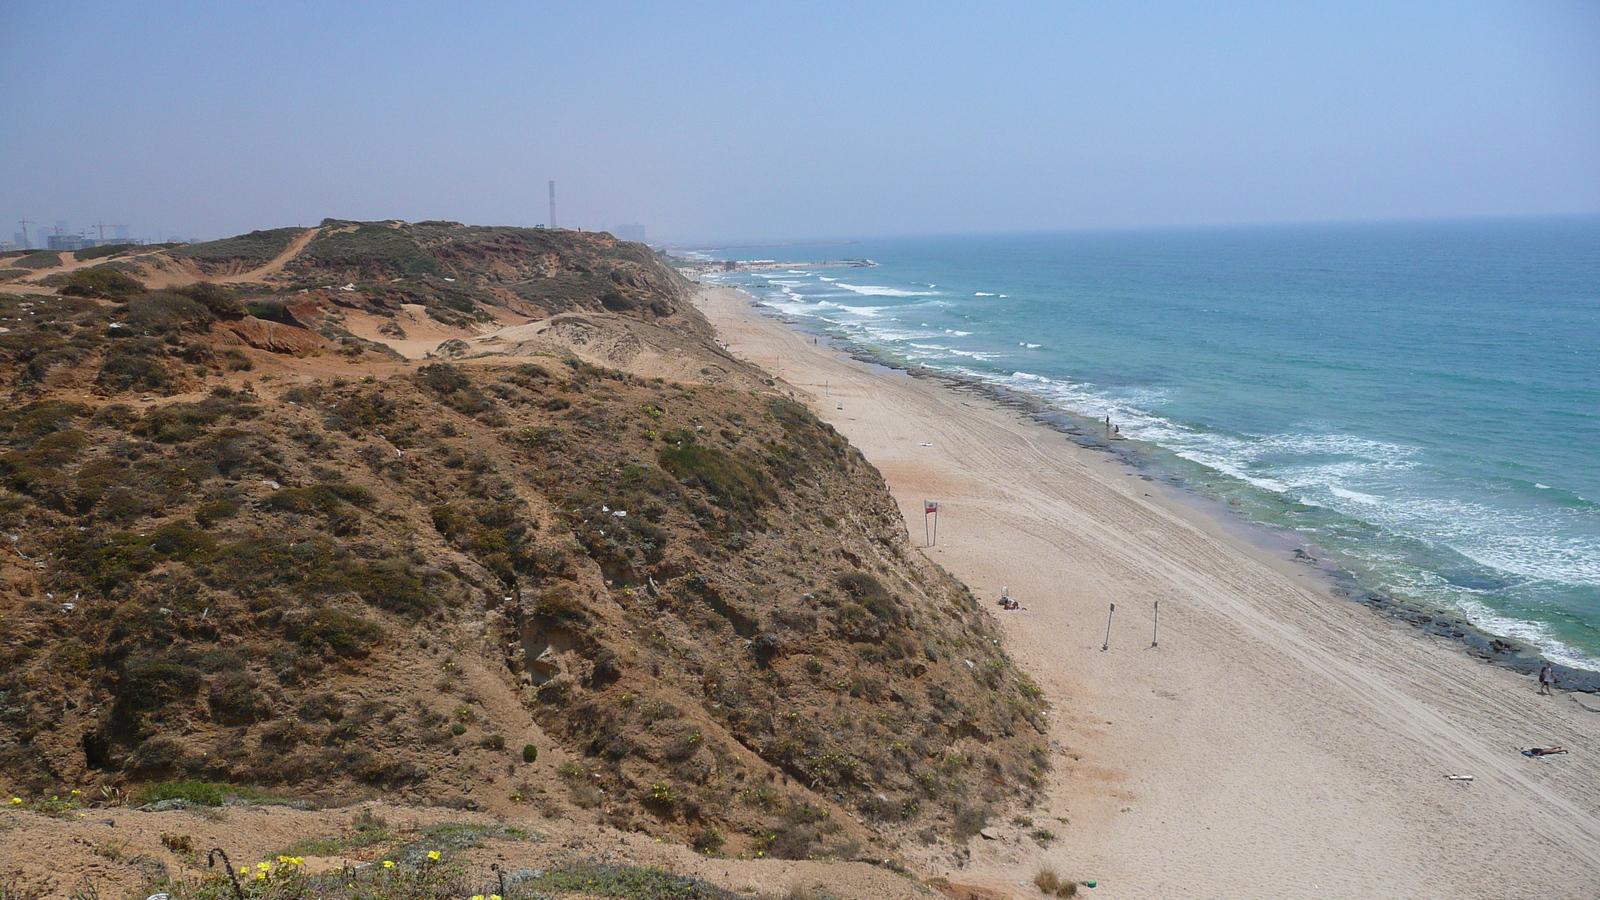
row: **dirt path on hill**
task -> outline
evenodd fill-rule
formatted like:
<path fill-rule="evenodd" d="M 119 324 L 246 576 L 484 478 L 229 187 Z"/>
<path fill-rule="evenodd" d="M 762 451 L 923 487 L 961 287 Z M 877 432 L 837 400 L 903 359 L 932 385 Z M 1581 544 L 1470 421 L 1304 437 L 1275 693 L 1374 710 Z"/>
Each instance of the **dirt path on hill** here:
<path fill-rule="evenodd" d="M 223 284 L 262 283 L 269 276 L 279 274 L 287 263 L 301 253 L 305 248 L 321 231 L 321 227 L 314 227 L 297 236 L 283 251 L 266 264 L 258 268 L 238 275 L 203 279 Z"/>

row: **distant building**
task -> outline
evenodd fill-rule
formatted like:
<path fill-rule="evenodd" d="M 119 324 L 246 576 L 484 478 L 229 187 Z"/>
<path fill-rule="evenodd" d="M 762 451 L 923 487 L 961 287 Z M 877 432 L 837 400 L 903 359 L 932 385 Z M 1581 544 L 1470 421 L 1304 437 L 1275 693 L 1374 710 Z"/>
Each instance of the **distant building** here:
<path fill-rule="evenodd" d="M 46 249 L 57 251 L 74 251 L 88 248 L 94 246 L 94 241 L 84 235 L 63 234 L 47 235 Z"/>
<path fill-rule="evenodd" d="M 13 233 L 13 238 L 12 242 L 17 249 L 32 249 L 28 236 L 23 232 L 19 231 Z"/>
<path fill-rule="evenodd" d="M 21 249 L 15 242 L 0 242 L 0 253 Z"/>
<path fill-rule="evenodd" d="M 645 228 L 641 223 L 616 225 L 612 232 L 619 240 L 641 242 L 646 242 Z"/>
<path fill-rule="evenodd" d="M 130 226 L 126 225 L 115 225 L 114 235 L 118 242 L 129 242 L 131 233 Z"/>

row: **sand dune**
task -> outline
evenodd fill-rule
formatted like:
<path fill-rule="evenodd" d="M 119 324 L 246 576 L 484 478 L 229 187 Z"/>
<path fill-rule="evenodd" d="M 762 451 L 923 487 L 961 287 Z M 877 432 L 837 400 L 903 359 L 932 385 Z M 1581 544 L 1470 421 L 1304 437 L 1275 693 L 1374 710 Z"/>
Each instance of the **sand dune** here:
<path fill-rule="evenodd" d="M 1317 571 L 1257 545 L 1103 453 L 1083 449 L 1021 415 L 934 383 L 855 362 L 749 307 L 749 297 L 727 288 L 707 288 L 699 304 L 735 353 L 773 370 L 879 466 L 918 537 L 924 499 L 941 500 L 940 545 L 927 552 L 990 603 L 1006 585 L 1028 609 L 1000 614 L 1014 654 L 1033 671 L 1054 702 L 1055 767 L 1048 806 L 1029 815 L 1060 838 L 1042 849 L 1020 824 L 997 823 L 1000 840 L 976 840 L 951 877 L 1018 893 L 1044 862 L 1070 877 L 1098 880 L 1095 897 L 1595 897 L 1600 880 L 1600 719 L 1564 695 L 1539 697 L 1534 682 L 1335 595 Z M 1572 748 L 1568 756 L 1529 760 L 1518 747 L 1552 744 Z M 1153 607 L 1161 600 L 1160 646 L 1151 647 Z M 1107 614 L 1117 604 L 1106 651 Z"/>

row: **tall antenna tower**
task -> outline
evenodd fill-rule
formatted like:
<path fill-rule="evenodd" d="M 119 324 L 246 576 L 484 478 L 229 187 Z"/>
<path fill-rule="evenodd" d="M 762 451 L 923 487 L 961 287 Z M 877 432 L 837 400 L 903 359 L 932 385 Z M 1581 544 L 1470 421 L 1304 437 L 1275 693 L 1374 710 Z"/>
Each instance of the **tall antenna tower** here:
<path fill-rule="evenodd" d="M 549 227 L 553 229 L 557 227 L 556 222 L 556 194 L 555 181 L 551 180 L 549 183 Z"/>

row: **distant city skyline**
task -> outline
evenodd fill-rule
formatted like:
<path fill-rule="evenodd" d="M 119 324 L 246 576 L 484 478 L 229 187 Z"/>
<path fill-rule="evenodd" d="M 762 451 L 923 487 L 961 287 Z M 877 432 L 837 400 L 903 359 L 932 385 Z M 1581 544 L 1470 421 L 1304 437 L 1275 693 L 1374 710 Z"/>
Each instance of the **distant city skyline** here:
<path fill-rule="evenodd" d="M 1584 0 L 1426 0 L 1398 6 L 1369 0 L 1293 4 L 1176 2 L 1129 6 L 996 2 L 980 8 L 946 2 L 778 5 L 606 2 L 575 5 L 476 4 L 448 9 L 413 2 L 240 6 L 164 1 L 136 5 L 69 1 L 8 8 L 0 48 L 0 233 L 16 232 L 18 220 L 130 223 L 133 237 L 219 236 L 336 218 L 448 219 L 483 224 L 550 224 L 594 230 L 645 221 L 660 242 L 1585 214 L 1600 212 L 1600 7 Z M 117 91 L 36 89 L 36 73 L 75 71 L 89 60 L 116 74 Z M 549 204 L 549 182 L 560 182 L 559 212 Z"/>

